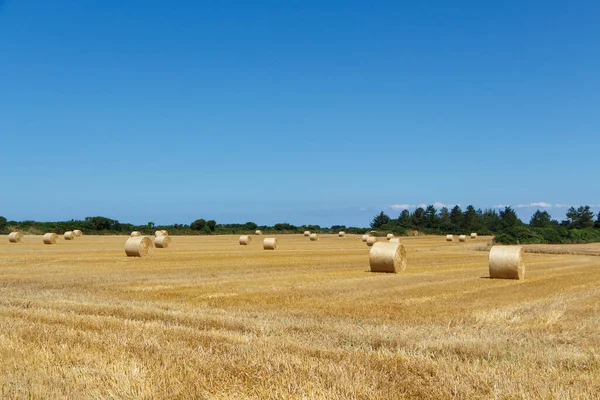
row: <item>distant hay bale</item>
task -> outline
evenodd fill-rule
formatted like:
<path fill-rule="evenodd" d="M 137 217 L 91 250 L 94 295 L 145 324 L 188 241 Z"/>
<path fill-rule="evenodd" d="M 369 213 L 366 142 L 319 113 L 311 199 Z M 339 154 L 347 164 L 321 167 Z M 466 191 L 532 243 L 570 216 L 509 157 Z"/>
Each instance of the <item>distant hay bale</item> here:
<path fill-rule="evenodd" d="M 394 237 L 394 238 L 389 239 L 389 242 L 392 243 L 401 243 L 401 239 L 399 238 Z"/>
<path fill-rule="evenodd" d="M 346 232 L 342 231 L 341 230 L 338 234 L 339 237 L 344 237 L 346 234 Z"/>
<path fill-rule="evenodd" d="M 125 252 L 128 257 L 145 257 L 153 254 L 154 246 L 152 240 L 147 237 L 141 236 L 137 236 L 135 237 L 131 237 L 126 241 L 125 246 Z"/>
<path fill-rule="evenodd" d="M 394 236 L 394 234 L 392 233 L 388 233 L 386 237 L 388 241 L 392 239 Z"/>
<path fill-rule="evenodd" d="M 490 251 L 489 258 L 489 268 L 490 278 L 509 279 L 524 279 L 525 275 L 525 265 L 523 259 L 524 250 L 522 246 L 493 246 Z"/>
<path fill-rule="evenodd" d="M 43 237 L 43 243 L 46 244 L 56 244 L 58 237 L 58 235 L 54 233 L 45 233 Z"/>
<path fill-rule="evenodd" d="M 162 230 L 159 230 L 155 231 L 155 237 L 161 236 L 165 236 Z"/>
<path fill-rule="evenodd" d="M 73 234 L 74 233 L 76 237 L 81 237 L 82 235 L 82 231 L 80 230 L 73 230 Z"/>
<path fill-rule="evenodd" d="M 366 242 L 367 246 L 371 247 L 372 246 L 377 242 L 377 237 L 371 236 L 369 236 Z"/>
<path fill-rule="evenodd" d="M 362 235 L 362 240 L 363 242 L 367 242 L 367 239 L 371 236 L 367 234 L 363 234 L 365 235 Z"/>
<path fill-rule="evenodd" d="M 23 236 L 22 232 L 11 232 L 8 237 L 10 243 L 20 243 L 22 240 Z"/>
<path fill-rule="evenodd" d="M 310 237 L 311 233 L 311 232 L 307 230 L 308 231 L 304 231 L 304 236 L 306 237 Z"/>
<path fill-rule="evenodd" d="M 319 239 L 318 234 L 314 233 L 313 232 L 310 236 L 310 240 L 313 241 L 318 241 Z"/>
<path fill-rule="evenodd" d="M 255 233 L 255 235 L 261 235 L 263 234 L 262 230 L 256 230 Z"/>
<path fill-rule="evenodd" d="M 67 240 L 74 240 L 76 236 L 74 232 L 72 231 L 68 231 L 64 233 L 64 239 Z"/>
<path fill-rule="evenodd" d="M 154 244 L 156 248 L 166 248 L 170 247 L 171 242 L 171 238 L 168 236 L 165 235 L 161 236 L 156 236 L 154 240 Z"/>
<path fill-rule="evenodd" d="M 446 241 L 451 241 L 449 242 L 453 241 L 453 235 L 446 235 Z"/>
<path fill-rule="evenodd" d="M 459 242 L 466 242 L 467 237 L 465 236 L 467 235 L 460 235 L 459 238 Z"/>
<path fill-rule="evenodd" d="M 133 231 L 130 236 L 133 237 L 141 236 L 142 235 L 141 232 L 137 231 Z"/>
<path fill-rule="evenodd" d="M 471 239 L 477 239 L 478 236 L 477 233 L 474 232 L 470 234 Z"/>
<path fill-rule="evenodd" d="M 247 245 L 251 243 L 252 237 L 248 235 L 241 235 L 239 239 L 239 244 L 242 245 Z"/>
<path fill-rule="evenodd" d="M 161 230 L 161 231 L 164 237 L 165 236 L 169 236 L 169 234 L 167 230 Z"/>
<path fill-rule="evenodd" d="M 277 247 L 277 239 L 275 238 L 265 238 L 263 242 L 263 249 L 266 250 L 275 250 Z"/>
<path fill-rule="evenodd" d="M 401 272 L 406 269 L 406 252 L 402 243 L 392 243 L 378 242 L 373 245 L 370 251 L 369 259 L 371 271 L 374 272 L 385 272 L 392 273 Z"/>

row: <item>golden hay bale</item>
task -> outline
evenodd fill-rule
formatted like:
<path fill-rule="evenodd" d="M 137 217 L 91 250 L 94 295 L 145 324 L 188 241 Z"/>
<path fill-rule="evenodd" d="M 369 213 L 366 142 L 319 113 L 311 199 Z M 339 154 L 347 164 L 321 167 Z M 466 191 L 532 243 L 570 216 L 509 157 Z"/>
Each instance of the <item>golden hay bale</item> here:
<path fill-rule="evenodd" d="M 252 237 L 248 235 L 241 235 L 239 239 L 239 244 L 242 245 L 248 245 L 252 241 Z"/>
<path fill-rule="evenodd" d="M 171 241 L 170 237 L 163 235 L 164 236 L 159 236 L 155 237 L 154 242 L 155 247 L 158 248 L 166 248 L 170 247 Z"/>
<path fill-rule="evenodd" d="M 340 231 L 338 234 L 339 237 L 343 237 L 347 234 L 343 231 Z"/>
<path fill-rule="evenodd" d="M 362 240 L 363 242 L 367 242 L 367 239 L 371 236 L 367 234 L 363 234 L 365 235 L 362 235 Z"/>
<path fill-rule="evenodd" d="M 387 234 L 386 238 L 388 239 L 386 240 L 391 240 L 395 235 L 392 233 L 388 233 L 390 234 Z"/>
<path fill-rule="evenodd" d="M 82 235 L 82 231 L 80 230 L 73 230 L 73 234 L 74 233 L 76 237 L 81 237 Z"/>
<path fill-rule="evenodd" d="M 46 244 L 56 244 L 58 237 L 58 235 L 54 233 L 45 233 L 43 237 L 43 243 Z"/>
<path fill-rule="evenodd" d="M 74 232 L 72 231 L 68 231 L 64 233 L 64 239 L 67 240 L 74 240 L 76 236 Z"/>
<path fill-rule="evenodd" d="M 313 232 L 310 236 L 310 240 L 313 241 L 318 241 L 319 239 L 318 234 L 314 233 Z"/>
<path fill-rule="evenodd" d="M 478 236 L 477 233 L 474 232 L 470 234 L 471 239 L 477 239 Z"/>
<path fill-rule="evenodd" d="M 256 230 L 255 233 L 255 235 L 261 235 L 263 234 L 262 230 Z"/>
<path fill-rule="evenodd" d="M 446 241 L 451 241 L 449 242 L 453 241 L 453 235 L 446 235 Z"/>
<path fill-rule="evenodd" d="M 311 232 L 307 230 L 308 231 L 304 231 L 304 236 L 306 237 L 310 237 L 311 233 Z"/>
<path fill-rule="evenodd" d="M 394 238 L 389 239 L 389 242 L 392 243 L 401 243 L 401 239 L 399 238 L 394 237 Z"/>
<path fill-rule="evenodd" d="M 161 230 L 161 232 L 162 232 L 164 236 L 169 236 L 169 234 L 167 230 Z"/>
<path fill-rule="evenodd" d="M 142 235 L 141 232 L 137 231 L 133 231 L 130 236 L 133 237 L 141 236 Z"/>
<path fill-rule="evenodd" d="M 367 246 L 371 247 L 372 246 L 377 242 L 377 237 L 369 236 L 366 242 Z"/>
<path fill-rule="evenodd" d="M 370 251 L 369 259 L 371 271 L 374 272 L 388 272 L 392 273 L 405 271 L 406 267 L 406 252 L 402 243 L 392 243 L 378 242 L 373 245 Z"/>
<path fill-rule="evenodd" d="M 263 246 L 264 250 L 275 250 L 277 247 L 277 239 L 275 238 L 265 238 L 263 242 Z"/>
<path fill-rule="evenodd" d="M 459 242 L 466 242 L 466 235 L 460 235 L 459 238 Z"/>
<path fill-rule="evenodd" d="M 525 265 L 523 259 L 523 255 L 524 251 L 522 246 L 493 246 L 490 251 L 489 258 L 489 268 L 490 278 L 511 279 L 524 279 L 525 275 Z"/>
<path fill-rule="evenodd" d="M 11 232 L 8 237 L 10 243 L 19 243 L 22 241 L 23 235 L 21 232 Z"/>
<path fill-rule="evenodd" d="M 154 248 L 152 240 L 147 237 L 141 236 L 137 236 L 135 237 L 131 237 L 126 241 L 125 246 L 125 252 L 128 257 L 143 257 L 147 256 L 152 255 Z"/>
<path fill-rule="evenodd" d="M 162 230 L 159 230 L 155 231 L 155 237 L 161 236 L 165 236 Z"/>

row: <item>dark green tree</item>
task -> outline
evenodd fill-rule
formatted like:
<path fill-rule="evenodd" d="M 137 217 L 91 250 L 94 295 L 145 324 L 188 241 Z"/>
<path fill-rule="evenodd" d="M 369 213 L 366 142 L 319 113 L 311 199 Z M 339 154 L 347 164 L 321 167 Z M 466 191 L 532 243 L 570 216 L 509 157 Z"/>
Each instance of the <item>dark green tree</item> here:
<path fill-rule="evenodd" d="M 512 227 L 517 226 L 521 222 L 513 209 L 509 206 L 499 212 L 500 225 L 503 229 Z"/>
<path fill-rule="evenodd" d="M 399 225 L 404 228 L 409 228 L 412 226 L 410 212 L 406 209 L 404 209 L 400 214 L 397 220 L 398 224 Z"/>
<path fill-rule="evenodd" d="M 453 229 L 457 230 L 461 228 L 463 223 L 463 214 L 461 208 L 457 205 L 455 206 L 454 206 L 450 212 L 449 219 Z"/>
<path fill-rule="evenodd" d="M 384 225 L 389 223 L 391 220 L 389 216 L 382 211 L 376 216 L 375 216 L 371 223 L 371 228 L 376 229 L 377 229 Z"/>
<path fill-rule="evenodd" d="M 532 216 L 530 220 L 529 225 L 532 227 L 540 228 L 544 228 L 550 225 L 551 221 L 551 217 L 549 213 L 547 211 L 543 211 L 537 210 Z"/>
<path fill-rule="evenodd" d="M 6 218 L 2 216 L 0 216 L 0 231 L 4 231 L 7 227 L 8 226 L 8 222 Z"/>
<path fill-rule="evenodd" d="M 589 228 L 594 226 L 593 217 L 594 219 L 594 213 L 591 211 L 590 206 L 581 206 L 576 209 L 573 207 L 569 208 L 566 214 L 571 226 L 574 228 L 581 229 Z"/>
<path fill-rule="evenodd" d="M 463 215 L 463 228 L 470 230 L 471 230 L 476 227 L 477 221 L 477 213 L 475 209 L 472 205 L 468 205 Z"/>
<path fill-rule="evenodd" d="M 413 226 L 417 229 L 423 228 L 425 219 L 425 210 L 421 207 L 417 207 L 414 211 L 411 217 L 412 223 Z"/>
<path fill-rule="evenodd" d="M 449 225 L 450 221 L 450 215 L 449 211 L 447 207 L 442 207 L 440 210 L 439 214 L 440 222 L 442 226 L 446 226 Z"/>
<path fill-rule="evenodd" d="M 208 220 L 206 223 L 211 232 L 214 232 L 217 224 L 215 220 Z"/>
<path fill-rule="evenodd" d="M 438 219 L 437 212 L 436 208 L 432 205 L 428 205 L 426 209 L 424 214 L 425 224 L 426 227 L 431 228 L 437 227 L 438 223 Z"/>
<path fill-rule="evenodd" d="M 190 229 L 194 230 L 199 231 L 203 230 L 206 225 L 206 221 L 203 219 L 197 219 L 190 224 Z"/>

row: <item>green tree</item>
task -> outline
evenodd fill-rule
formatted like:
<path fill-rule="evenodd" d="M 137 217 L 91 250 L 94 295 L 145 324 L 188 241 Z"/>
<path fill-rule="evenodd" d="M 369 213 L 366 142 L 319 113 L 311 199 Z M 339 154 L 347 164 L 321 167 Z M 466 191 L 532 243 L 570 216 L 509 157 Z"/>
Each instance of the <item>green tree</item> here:
<path fill-rule="evenodd" d="M 597 216 L 597 219 L 595 225 L 596 228 L 600 228 L 600 211 Z"/>
<path fill-rule="evenodd" d="M 529 225 L 532 227 L 540 228 L 544 228 L 550 225 L 551 221 L 551 217 L 549 213 L 547 211 L 543 211 L 537 210 L 532 216 L 530 220 Z"/>
<path fill-rule="evenodd" d="M 402 227 L 406 228 L 410 228 L 412 226 L 410 212 L 406 209 L 404 209 L 400 214 L 397 220 L 398 224 Z"/>
<path fill-rule="evenodd" d="M 512 208 L 508 206 L 503 211 L 502 209 L 499 213 L 500 224 L 503 229 L 512 227 L 517 226 L 521 222 L 515 212 Z"/>
<path fill-rule="evenodd" d="M 477 213 L 475 209 L 472 205 L 468 205 L 463 215 L 463 227 L 466 229 L 471 230 L 476 227 L 477 219 Z"/>
<path fill-rule="evenodd" d="M 461 208 L 457 205 L 455 206 L 454 206 L 450 212 L 449 219 L 452 226 L 452 228 L 456 230 L 461 228 L 463 223 L 463 214 Z"/>
<path fill-rule="evenodd" d="M 190 226 L 190 229 L 194 230 L 199 231 L 203 230 L 206 225 L 206 221 L 203 219 L 198 219 L 194 221 L 193 221 Z"/>
<path fill-rule="evenodd" d="M 425 226 L 429 228 L 433 228 L 437 226 L 438 224 L 438 219 L 437 212 L 436 208 L 432 205 L 428 205 L 424 212 Z"/>
<path fill-rule="evenodd" d="M 594 226 L 593 217 L 594 219 L 594 213 L 591 211 L 590 206 L 581 206 L 576 209 L 573 207 L 569 208 L 566 214 L 571 226 L 574 228 L 581 229 L 589 228 Z"/>
<path fill-rule="evenodd" d="M 8 222 L 6 218 L 2 216 L 0 216 L 0 231 L 4 231 L 7 227 L 8 226 Z"/>
<path fill-rule="evenodd" d="M 439 212 L 440 222 L 443 225 L 448 225 L 450 222 L 450 215 L 449 211 L 447 207 L 442 207 Z"/>
<path fill-rule="evenodd" d="M 214 232 L 217 224 L 215 220 L 208 220 L 206 223 L 211 232 Z"/>
<path fill-rule="evenodd" d="M 391 221 L 390 217 L 382 211 L 376 216 L 375 216 L 370 225 L 373 229 L 377 229 Z"/>
<path fill-rule="evenodd" d="M 425 218 L 425 210 L 421 207 L 417 207 L 419 208 L 416 208 L 411 217 L 412 221 L 412 225 L 417 229 L 422 229 L 424 224 Z"/>

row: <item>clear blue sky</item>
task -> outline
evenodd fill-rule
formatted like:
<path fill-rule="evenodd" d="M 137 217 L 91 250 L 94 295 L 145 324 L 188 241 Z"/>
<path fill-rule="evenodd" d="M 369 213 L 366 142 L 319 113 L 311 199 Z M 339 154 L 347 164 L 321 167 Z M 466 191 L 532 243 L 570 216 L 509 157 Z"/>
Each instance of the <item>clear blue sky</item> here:
<path fill-rule="evenodd" d="M 344 224 L 366 226 L 378 210 L 397 216 L 401 207 L 437 203 L 490 207 L 503 204 L 516 206 L 525 220 L 535 208 L 527 205 L 543 201 L 555 218 L 564 218 L 564 205 L 600 204 L 599 164 L 600 117 L 600 1 L 426 1 L 234 1 L 0 0 L 0 131 L 2 147 L 0 213 L 9 219 L 60 220 L 100 215 L 131 223 L 188 223 L 199 217 L 225 222 Z"/>

